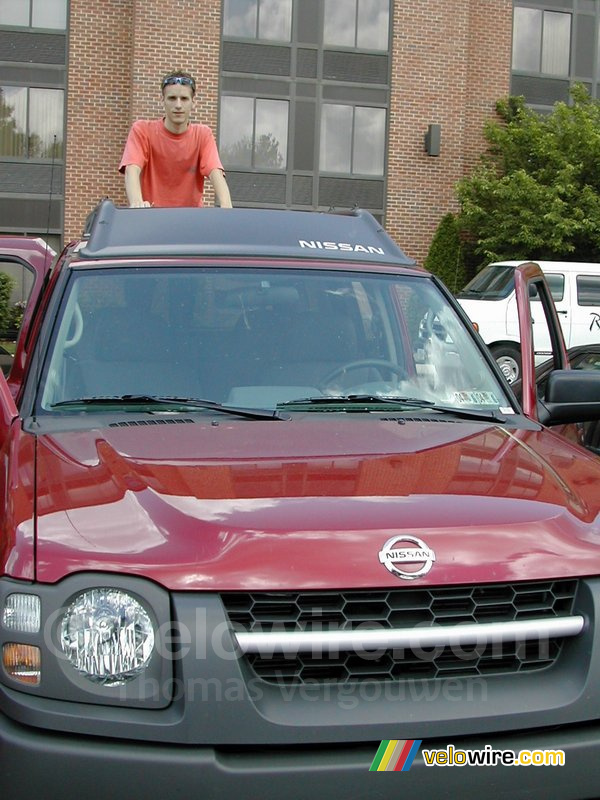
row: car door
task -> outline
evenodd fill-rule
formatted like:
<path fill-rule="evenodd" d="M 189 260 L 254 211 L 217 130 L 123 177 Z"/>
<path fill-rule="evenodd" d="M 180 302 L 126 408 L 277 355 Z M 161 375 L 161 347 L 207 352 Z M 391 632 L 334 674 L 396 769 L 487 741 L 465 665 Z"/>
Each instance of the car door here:
<path fill-rule="evenodd" d="M 553 369 L 560 370 L 567 369 L 569 365 L 565 342 L 556 307 L 548 284 L 539 266 L 530 262 L 515 269 L 515 295 L 518 309 L 522 367 L 522 405 L 524 413 L 533 420 L 538 420 L 538 400 L 535 369 L 536 357 L 544 349 L 553 362 Z"/>

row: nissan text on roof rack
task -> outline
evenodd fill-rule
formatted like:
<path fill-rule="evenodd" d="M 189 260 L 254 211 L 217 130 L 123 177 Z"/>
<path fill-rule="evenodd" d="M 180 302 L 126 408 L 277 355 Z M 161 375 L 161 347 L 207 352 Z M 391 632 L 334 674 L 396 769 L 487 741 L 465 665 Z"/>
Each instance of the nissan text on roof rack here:
<path fill-rule="evenodd" d="M 0 797 L 170 798 L 461 797 L 515 798 L 590 798 L 600 787 L 600 663 L 597 619 L 600 607 L 600 460 L 553 428 L 600 417 L 600 373 L 569 369 L 555 306 L 540 268 L 526 264 L 514 270 L 522 349 L 522 400 L 517 399 L 466 314 L 442 283 L 412 262 L 369 213 L 359 210 L 345 214 L 255 209 L 127 209 L 105 201 L 90 215 L 84 235 L 50 263 L 29 240 L 0 240 L 0 256 L 22 262 L 36 276 L 9 375 L 0 382 Z M 563 750 L 564 767 L 526 770 L 503 766 L 434 770 L 418 752 L 410 769 L 383 783 L 369 770 L 382 741 L 421 740 L 426 748 Z M 536 395 L 530 295 L 538 301 L 553 360 L 542 398 Z"/>

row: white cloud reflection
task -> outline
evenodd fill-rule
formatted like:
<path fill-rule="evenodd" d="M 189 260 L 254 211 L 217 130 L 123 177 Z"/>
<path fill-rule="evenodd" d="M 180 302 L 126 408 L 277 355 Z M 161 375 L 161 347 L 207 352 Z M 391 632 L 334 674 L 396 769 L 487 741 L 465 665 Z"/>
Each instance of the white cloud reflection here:
<path fill-rule="evenodd" d="M 389 0 L 325 0 L 324 15 L 324 30 L 323 35 L 325 45 L 387 51 L 389 34 Z"/>

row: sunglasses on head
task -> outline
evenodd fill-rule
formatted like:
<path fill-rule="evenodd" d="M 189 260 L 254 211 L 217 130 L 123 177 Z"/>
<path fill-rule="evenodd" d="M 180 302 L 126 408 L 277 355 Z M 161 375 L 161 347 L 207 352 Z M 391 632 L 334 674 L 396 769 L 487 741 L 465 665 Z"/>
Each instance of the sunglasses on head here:
<path fill-rule="evenodd" d="M 193 78 L 188 77 L 184 76 L 171 76 L 163 79 L 161 86 L 163 90 L 166 86 L 173 85 L 177 85 L 190 86 L 195 93 L 196 87 L 195 82 Z"/>

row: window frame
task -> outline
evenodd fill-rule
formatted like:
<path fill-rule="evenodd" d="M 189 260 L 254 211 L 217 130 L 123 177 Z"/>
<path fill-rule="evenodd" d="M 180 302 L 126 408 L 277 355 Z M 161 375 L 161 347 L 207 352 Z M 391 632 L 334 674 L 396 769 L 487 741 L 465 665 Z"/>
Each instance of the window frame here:
<path fill-rule="evenodd" d="M 64 164 L 66 129 L 65 118 L 66 94 L 65 89 L 57 87 L 9 84 L 1 84 L 0 89 L 14 88 L 26 91 L 25 112 L 25 132 L 24 130 L 26 148 L 24 153 L 16 154 L 3 153 L 0 148 L 0 160 L 4 161 L 19 162 L 55 163 Z M 31 156 L 31 136 L 37 132 L 32 130 L 32 91 L 43 91 L 60 92 L 62 96 L 60 155 L 54 153 L 44 156 Z M 50 149 L 54 147 L 54 143 L 47 145 Z"/>
<path fill-rule="evenodd" d="M 386 165 L 386 141 L 388 122 L 388 109 L 382 106 L 370 106 L 357 103 L 334 103 L 326 101 L 320 104 L 319 151 L 319 172 L 335 175 L 358 177 L 364 177 L 368 179 L 380 179 L 385 177 Z M 351 121 L 350 144 L 350 170 L 340 171 L 331 169 L 324 165 L 322 145 L 324 136 L 324 127 L 326 119 L 324 109 L 331 106 L 350 109 L 352 117 Z M 382 157 L 381 172 L 362 172 L 355 169 L 355 162 L 357 158 L 357 132 L 356 115 L 359 110 L 383 111 L 384 117 L 382 131 L 383 138 L 382 147 Z"/>
<path fill-rule="evenodd" d="M 0 28 L 11 28 L 26 29 L 57 32 L 66 32 L 68 29 L 69 7 L 69 0 L 62 0 L 64 8 L 64 26 L 41 26 L 33 24 L 34 8 L 35 4 L 46 4 L 48 0 L 27 0 L 28 4 L 28 24 L 22 24 L 17 22 L 3 21 L 0 18 Z"/>
<path fill-rule="evenodd" d="M 561 302 L 564 298 L 566 278 L 565 273 L 545 273 L 544 275 L 554 302 Z M 540 299 L 538 294 L 530 298 L 535 301 Z"/>
<path fill-rule="evenodd" d="M 574 18 L 573 11 L 543 7 L 539 5 L 515 4 L 513 10 L 513 46 L 511 56 L 511 73 L 521 73 L 552 78 L 568 78 L 571 74 L 571 64 L 573 53 Z M 569 18 L 568 51 L 566 58 L 566 65 L 564 71 L 557 72 L 544 70 L 544 56 L 550 46 L 545 37 L 548 15 L 561 15 Z M 539 32 L 536 31 L 537 64 L 536 68 L 532 69 L 525 66 L 516 66 L 515 62 L 516 44 L 516 35 L 517 19 L 519 10 L 534 12 L 540 15 Z"/>
<path fill-rule="evenodd" d="M 576 287 L 577 305 L 580 307 L 596 307 L 600 306 L 600 275 L 586 274 L 578 274 L 576 277 Z M 597 285 L 598 295 L 596 300 L 585 300 L 583 296 L 585 291 L 589 291 L 585 285 L 585 282 L 592 286 Z"/>
<path fill-rule="evenodd" d="M 226 169 L 284 173 L 288 170 L 291 103 L 289 98 L 267 97 L 228 93 L 221 95 L 221 100 L 219 116 L 219 151 Z M 281 103 L 287 105 L 285 154 L 282 166 L 269 166 L 257 164 L 257 105 L 262 102 L 267 103 Z M 222 132 L 225 127 L 223 123 L 224 102 L 232 98 L 252 101 L 252 116 L 251 133 L 252 143 L 250 164 L 237 163 L 228 160 L 225 154 L 226 146 L 223 141 Z"/>
<path fill-rule="evenodd" d="M 251 0 L 255 8 L 255 30 L 254 35 L 247 35 L 231 33 L 226 30 L 228 20 L 227 13 L 229 0 L 224 0 L 222 14 L 222 28 L 224 37 L 232 39 L 241 39 L 249 41 L 264 42 L 272 43 L 277 42 L 282 42 L 291 43 L 293 34 L 294 0 L 286 0 L 289 4 L 289 32 L 287 38 L 269 37 L 261 36 L 261 14 L 266 14 L 265 7 L 269 0 Z"/>
<path fill-rule="evenodd" d="M 327 41 L 325 33 L 326 21 L 326 5 L 329 0 L 325 0 L 325 4 L 323 8 L 322 44 L 325 49 L 337 49 L 350 50 L 364 52 L 384 53 L 390 51 L 390 42 L 392 7 L 390 0 L 383 0 L 387 2 L 387 25 L 386 46 L 382 48 L 375 46 L 370 46 L 359 43 L 359 39 L 361 31 L 361 4 L 367 0 L 355 0 L 354 17 L 353 44 Z"/>

